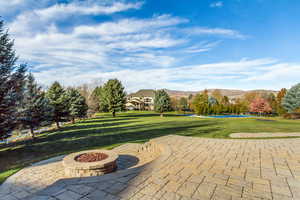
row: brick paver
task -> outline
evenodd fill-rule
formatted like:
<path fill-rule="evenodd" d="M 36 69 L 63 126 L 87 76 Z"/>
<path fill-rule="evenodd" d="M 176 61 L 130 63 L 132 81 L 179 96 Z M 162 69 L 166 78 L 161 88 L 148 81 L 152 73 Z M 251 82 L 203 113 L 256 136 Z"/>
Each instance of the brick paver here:
<path fill-rule="evenodd" d="M 277 137 L 300 137 L 300 132 L 292 133 L 283 133 L 277 132 L 279 133 L 234 133 L 230 134 L 230 137 L 233 138 L 260 138 Z"/>
<path fill-rule="evenodd" d="M 154 139 L 143 145 L 128 145 L 122 146 L 115 151 L 124 152 L 129 151 L 142 161 L 138 165 L 110 174 L 97 177 L 76 178 L 66 179 L 63 174 L 60 161 L 46 161 L 41 165 L 33 166 L 25 169 L 8 179 L 6 183 L 0 187 L 0 199 L 12 199 L 16 200 L 25 199 L 72 199 L 90 200 L 109 199 L 138 199 L 197 200 L 228 200 L 271 199 L 290 200 L 300 199 L 300 139 L 244 140 L 205 139 L 170 135 Z M 45 168 L 48 170 L 46 174 Z"/>

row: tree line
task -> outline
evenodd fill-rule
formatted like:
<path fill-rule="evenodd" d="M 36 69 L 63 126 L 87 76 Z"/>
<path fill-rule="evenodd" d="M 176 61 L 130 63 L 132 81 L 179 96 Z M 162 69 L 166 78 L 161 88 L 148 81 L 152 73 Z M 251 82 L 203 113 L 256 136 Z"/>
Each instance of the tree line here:
<path fill-rule="evenodd" d="M 290 117 L 291 115 L 295 115 L 300 112 L 300 83 L 288 90 L 284 88 L 279 91 L 276 95 L 274 93 L 266 92 L 255 92 L 257 91 L 248 92 L 242 97 L 230 100 L 230 98 L 221 94 L 221 91 L 217 89 L 210 94 L 209 95 L 208 90 L 204 90 L 204 91 L 195 95 L 191 95 L 187 98 L 183 97 L 179 98 L 181 99 L 171 98 L 171 106 L 172 110 L 181 111 L 183 112 L 188 111 L 194 112 L 199 115 L 209 115 L 230 114 L 234 114 L 249 113 L 251 114 L 281 116 Z"/>

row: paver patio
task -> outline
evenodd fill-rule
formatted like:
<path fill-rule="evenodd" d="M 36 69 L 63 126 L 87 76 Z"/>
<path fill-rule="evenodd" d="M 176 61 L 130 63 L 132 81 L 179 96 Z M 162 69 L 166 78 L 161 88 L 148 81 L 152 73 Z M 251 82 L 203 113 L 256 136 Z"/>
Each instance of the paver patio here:
<path fill-rule="evenodd" d="M 11 200 L 29 199 L 40 200 L 69 200 L 132 199 L 151 199 L 184 200 L 188 199 L 203 200 L 268 199 L 282 200 L 289 199 L 300 199 L 300 139 L 239 140 L 206 139 L 171 135 L 154 139 L 144 145 L 130 144 L 122 146 L 114 150 L 124 156 L 119 161 L 122 170 L 104 176 L 80 178 L 65 178 L 60 157 L 42 162 L 22 170 L 8 179 L 0 188 L 0 199 Z"/>
<path fill-rule="evenodd" d="M 300 133 L 283 133 L 277 132 L 279 133 L 234 133 L 230 134 L 230 137 L 233 138 L 260 138 L 277 137 L 300 137 Z"/>

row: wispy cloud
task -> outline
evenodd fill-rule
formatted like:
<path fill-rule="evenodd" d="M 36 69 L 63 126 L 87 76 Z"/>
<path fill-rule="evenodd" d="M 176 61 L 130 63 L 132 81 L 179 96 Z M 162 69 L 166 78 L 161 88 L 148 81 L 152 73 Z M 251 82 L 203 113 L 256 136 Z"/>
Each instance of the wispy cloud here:
<path fill-rule="evenodd" d="M 218 2 L 214 2 L 210 4 L 210 7 L 214 8 L 218 7 L 217 8 L 223 7 L 223 2 L 221 1 L 216 1 Z"/>
<path fill-rule="evenodd" d="M 16 16 L 16 18 L 9 26 L 11 30 L 14 34 L 22 34 L 26 33 L 29 34 L 43 32 L 47 31 L 48 27 L 53 25 L 60 21 L 60 22 L 69 18 L 80 17 L 84 15 L 107 15 L 128 10 L 133 9 L 140 9 L 143 3 L 141 2 L 136 3 L 132 3 L 114 2 L 110 4 L 104 4 L 97 0 L 98 1 L 77 1 L 66 4 L 56 3 L 51 6 L 43 8 L 33 8 L 33 10 L 27 10 L 23 12 Z"/>
<path fill-rule="evenodd" d="M 215 47 L 219 45 L 222 42 L 218 41 L 211 42 L 204 41 L 199 44 L 190 46 L 185 49 L 185 52 L 188 53 L 197 53 L 206 52 L 211 50 Z"/>
<path fill-rule="evenodd" d="M 108 68 L 113 69 L 122 66 L 127 66 L 132 67 L 140 65 L 157 66 L 167 66 L 172 64 L 177 60 L 166 52 L 162 55 L 158 55 L 157 49 L 167 49 L 185 43 L 185 40 L 172 37 L 168 32 L 160 29 L 175 26 L 178 24 L 186 22 L 186 20 L 166 15 L 156 16 L 149 19 L 124 19 L 113 22 L 108 22 L 87 26 L 81 26 L 74 27 L 73 31 L 68 33 L 61 33 L 54 24 L 45 33 L 35 33 L 33 35 L 18 35 L 15 42 L 19 54 L 21 59 L 35 61 L 38 65 L 49 64 L 57 68 L 77 65 L 93 67 Z"/>
<path fill-rule="evenodd" d="M 92 1 L 84 1 L 82 2 L 75 2 L 67 4 L 56 4 L 50 7 L 33 11 L 35 14 L 43 20 L 50 20 L 55 18 L 60 19 L 58 18 L 63 18 L 68 16 L 76 14 L 77 15 L 98 15 L 103 14 L 105 15 L 123 11 L 131 9 L 138 9 L 142 6 L 143 2 L 133 3 L 114 2 L 110 5 L 101 5 L 97 4 L 97 1 L 92 3 L 90 2 Z"/>
<path fill-rule="evenodd" d="M 184 29 L 185 32 L 189 34 L 196 35 L 216 35 L 228 37 L 242 39 L 249 37 L 243 34 L 238 31 L 232 29 L 216 28 L 198 27 L 192 27 L 190 28 Z"/>

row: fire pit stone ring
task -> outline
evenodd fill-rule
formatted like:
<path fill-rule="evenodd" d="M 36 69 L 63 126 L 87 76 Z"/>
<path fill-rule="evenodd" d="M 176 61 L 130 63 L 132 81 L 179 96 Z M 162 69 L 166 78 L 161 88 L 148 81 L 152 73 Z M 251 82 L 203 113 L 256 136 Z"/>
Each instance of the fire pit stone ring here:
<path fill-rule="evenodd" d="M 86 150 L 88 151 L 83 151 L 67 155 L 63 160 L 63 164 L 65 171 L 65 175 L 68 177 L 80 177 L 97 176 L 109 173 L 115 171 L 117 167 L 116 161 L 118 158 L 118 154 L 112 151 L 106 150 Z M 104 154 L 104 159 L 98 161 L 80 162 L 76 160 L 79 157 L 83 155 L 88 155 L 91 154 Z"/>

